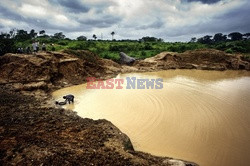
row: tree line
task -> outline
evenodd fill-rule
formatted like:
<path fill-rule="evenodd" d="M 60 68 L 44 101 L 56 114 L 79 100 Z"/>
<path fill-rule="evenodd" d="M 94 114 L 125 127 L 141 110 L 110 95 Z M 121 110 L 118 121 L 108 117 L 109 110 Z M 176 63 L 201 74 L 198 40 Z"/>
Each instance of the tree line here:
<path fill-rule="evenodd" d="M 198 38 L 193 37 L 187 44 L 178 42 L 174 43 L 164 43 L 163 39 L 154 37 L 146 36 L 140 39 L 136 40 L 125 39 L 119 40 L 115 40 L 115 32 L 110 33 L 112 40 L 102 40 L 102 37 L 98 38 L 96 34 L 93 34 L 92 38 L 88 39 L 86 36 L 82 35 L 78 37 L 74 40 L 67 38 L 62 32 L 58 32 L 52 35 L 47 35 L 44 29 L 37 32 L 33 29 L 29 31 L 26 31 L 22 29 L 13 29 L 7 33 L 0 33 L 0 56 L 6 53 L 15 53 L 18 47 L 26 47 L 30 45 L 33 41 L 38 41 L 41 43 L 52 44 L 56 43 L 56 51 L 65 48 L 72 48 L 79 49 L 77 48 L 86 49 L 90 49 L 97 50 L 97 53 L 103 52 L 104 47 L 110 51 L 113 52 L 122 48 L 126 50 L 125 46 L 126 47 L 136 48 L 134 46 L 138 47 L 136 43 L 145 43 L 141 45 L 143 45 L 144 51 L 153 50 L 152 47 L 155 50 L 159 49 L 160 51 L 164 50 L 171 51 L 182 52 L 191 48 L 193 49 L 203 47 L 204 44 L 204 48 L 214 48 L 225 51 L 228 51 L 228 53 L 239 52 L 246 53 L 244 52 L 249 52 L 249 43 L 244 41 L 250 41 L 250 33 L 243 34 L 239 32 L 233 32 L 227 35 L 221 33 L 217 33 L 213 36 L 209 35 L 196 39 Z M 99 44 L 100 48 L 96 46 L 94 48 L 92 41 L 104 41 Z M 106 45 L 101 43 L 113 41 L 111 43 Z M 197 45 L 187 45 L 189 43 L 194 43 Z M 55 50 L 54 46 L 48 50 Z M 229 43 L 232 42 L 236 42 L 239 41 L 242 43 Z M 131 43 L 131 46 L 125 43 Z M 123 43 L 125 44 L 119 44 L 119 42 Z M 161 48 L 160 49 L 156 46 L 157 45 Z M 87 43 L 81 43 L 85 41 Z M 155 42 L 155 45 L 151 45 Z"/>
<path fill-rule="evenodd" d="M 61 32 L 55 33 L 55 34 L 50 36 L 46 34 L 45 30 L 40 30 L 42 31 L 37 32 L 33 29 L 29 31 L 29 32 L 22 29 L 13 29 L 8 32 L 10 33 L 5 33 L 1 32 L 0 37 L 0 56 L 6 54 L 4 53 L 9 53 L 16 52 L 18 45 L 24 45 L 21 43 L 27 43 L 29 44 L 36 40 L 38 38 L 42 39 L 43 38 L 54 40 L 58 40 L 65 39 L 65 35 Z"/>
<path fill-rule="evenodd" d="M 191 38 L 190 42 L 198 42 L 204 44 L 210 44 L 214 43 L 230 41 L 234 41 L 249 40 L 250 38 L 250 33 L 247 33 L 243 34 L 239 32 L 233 32 L 227 35 L 225 35 L 221 33 L 216 33 L 214 36 L 208 35 L 205 36 L 197 39 L 194 37 L 195 38 Z"/>
<path fill-rule="evenodd" d="M 65 39 L 66 40 L 71 41 L 71 39 L 66 37 L 63 33 L 64 32 L 59 32 L 52 35 L 47 35 L 45 31 L 46 30 L 42 30 L 38 32 L 37 32 L 33 29 L 29 31 L 28 31 L 21 29 L 13 29 L 6 33 L 1 32 L 0 37 L 0 56 L 5 54 L 6 53 L 13 53 L 21 46 L 30 44 L 34 41 L 37 40 L 41 40 L 46 42 L 44 43 L 52 43 L 59 42 L 63 45 Z M 162 41 L 164 40 L 153 37 L 150 37 L 146 36 L 148 37 L 143 37 L 142 39 L 136 40 L 120 40 L 118 41 L 125 42 L 133 42 L 137 41 L 154 42 Z M 97 40 L 97 38 L 98 38 L 96 34 L 93 34 L 93 39 L 87 39 L 87 37 L 83 35 L 80 36 L 75 39 L 78 41 L 88 41 Z M 115 33 L 114 31 L 109 34 L 112 36 L 112 41 L 116 41 L 114 37 Z M 103 39 L 99 39 L 99 41 L 101 40 Z"/>

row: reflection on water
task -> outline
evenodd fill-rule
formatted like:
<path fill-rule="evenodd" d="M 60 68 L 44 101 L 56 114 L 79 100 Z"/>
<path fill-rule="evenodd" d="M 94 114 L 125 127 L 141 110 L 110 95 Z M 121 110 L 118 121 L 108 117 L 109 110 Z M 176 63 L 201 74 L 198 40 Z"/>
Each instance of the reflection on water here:
<path fill-rule="evenodd" d="M 169 156 L 197 162 L 202 166 L 220 166 L 227 165 L 231 166 L 240 165 L 249 165 L 250 143 L 250 72 L 242 71 L 225 71 L 221 72 L 215 71 L 183 70 L 171 70 L 149 73 L 140 73 L 119 75 L 120 78 L 135 76 L 138 78 L 164 78 L 164 88 L 159 90 L 138 90 L 117 89 L 109 90 L 95 90 L 85 89 L 86 85 L 81 85 L 67 88 L 57 91 L 53 94 L 56 99 L 66 94 L 70 93 L 75 95 L 76 99 L 73 109 L 81 116 L 96 119 L 105 119 L 109 120 L 130 137 L 136 150 L 148 152 L 156 155 Z"/>

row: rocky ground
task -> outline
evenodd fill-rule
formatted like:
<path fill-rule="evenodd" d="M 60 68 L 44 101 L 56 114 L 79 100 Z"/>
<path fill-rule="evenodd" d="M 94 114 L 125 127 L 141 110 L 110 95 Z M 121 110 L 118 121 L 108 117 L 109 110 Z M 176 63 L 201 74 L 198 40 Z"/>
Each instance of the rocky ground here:
<path fill-rule="evenodd" d="M 71 111 L 62 109 L 55 108 L 51 103 L 50 92 L 56 89 L 86 82 L 86 77 L 95 77 L 105 79 L 113 77 L 119 73 L 132 72 L 141 72 L 180 68 L 189 69 L 198 69 L 221 70 L 232 69 L 236 70 L 243 69 L 250 70 L 249 62 L 242 59 L 242 55 L 232 55 L 216 50 L 197 50 L 195 51 L 189 51 L 181 54 L 175 53 L 164 52 L 154 57 L 143 60 L 137 61 L 131 66 L 121 65 L 109 60 L 99 58 L 98 56 L 88 51 L 45 52 L 34 55 L 10 54 L 0 57 L 0 92 L 1 96 L 0 101 L 0 165 L 109 165 L 195 165 L 194 163 L 184 162 L 180 160 L 153 156 L 145 153 L 134 151 L 131 143 L 128 137 L 108 121 L 104 120 L 95 120 L 81 118 Z"/>

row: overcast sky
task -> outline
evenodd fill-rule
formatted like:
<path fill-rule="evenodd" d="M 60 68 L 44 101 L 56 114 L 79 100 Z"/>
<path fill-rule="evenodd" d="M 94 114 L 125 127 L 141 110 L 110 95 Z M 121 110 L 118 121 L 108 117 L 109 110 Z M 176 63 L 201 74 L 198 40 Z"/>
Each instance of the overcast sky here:
<path fill-rule="evenodd" d="M 166 41 L 189 41 L 191 37 L 200 37 L 209 34 L 222 33 L 226 34 L 237 31 L 243 33 L 250 32 L 250 0 L 0 0 L 0 32 L 8 32 L 13 28 L 29 30 L 34 29 L 37 31 L 45 30 L 47 34 L 53 34 L 57 32 L 62 32 L 68 37 L 73 39 L 81 35 L 91 38 L 94 33 L 99 39 L 103 33 L 103 39 L 111 39 L 110 33 L 114 30 L 116 39 L 138 39 L 144 36 L 152 36 L 162 38 Z"/>

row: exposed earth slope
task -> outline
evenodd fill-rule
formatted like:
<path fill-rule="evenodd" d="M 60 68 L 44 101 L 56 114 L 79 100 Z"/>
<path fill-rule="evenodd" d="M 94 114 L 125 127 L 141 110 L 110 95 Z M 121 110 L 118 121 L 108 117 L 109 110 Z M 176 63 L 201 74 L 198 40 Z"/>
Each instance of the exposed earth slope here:
<path fill-rule="evenodd" d="M 10 54 L 0 57 L 0 91 L 1 95 L 0 102 L 0 163 L 4 165 L 48 165 L 52 164 L 57 165 L 77 165 L 81 164 L 88 165 L 171 165 L 196 165 L 193 163 L 185 162 L 168 158 L 158 157 L 144 153 L 134 151 L 131 143 L 128 137 L 108 121 L 104 120 L 95 121 L 90 119 L 85 119 L 81 118 L 71 111 L 55 108 L 49 94 L 51 91 L 59 88 L 86 82 L 86 77 L 94 77 L 105 79 L 113 77 L 119 73 L 152 71 L 177 68 L 194 69 L 222 70 L 231 69 L 237 70 L 241 69 L 250 70 L 249 62 L 242 60 L 242 55 L 230 55 L 220 51 L 214 50 L 197 50 L 195 51 L 189 51 L 181 54 L 175 53 L 164 52 L 154 57 L 143 60 L 136 61 L 132 66 L 121 65 L 109 60 L 99 58 L 98 56 L 88 51 L 45 52 L 34 55 L 14 54 Z"/>

